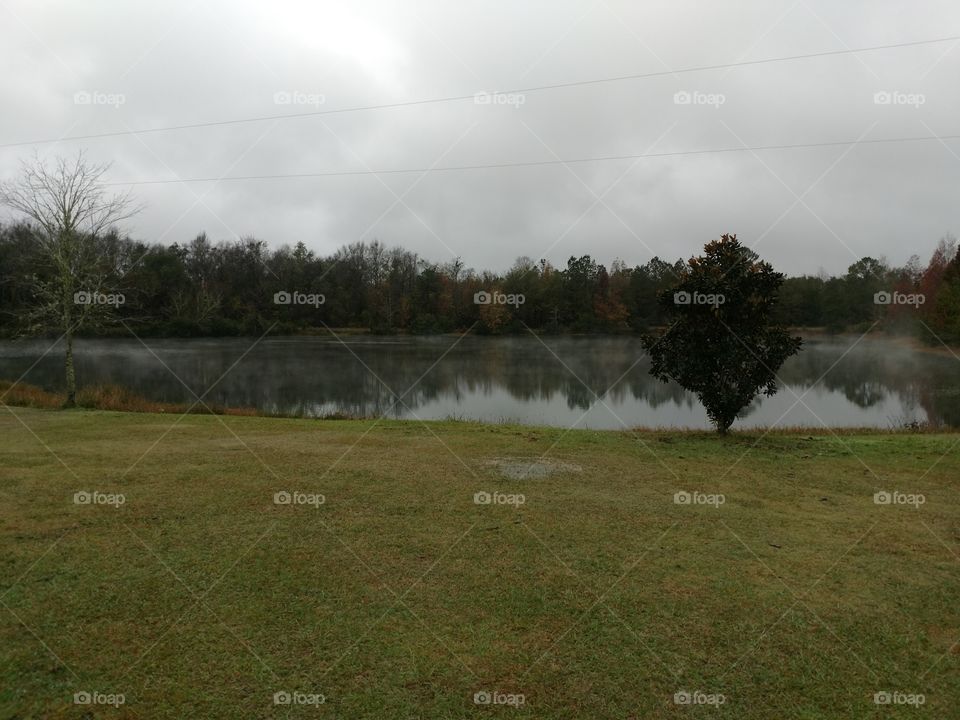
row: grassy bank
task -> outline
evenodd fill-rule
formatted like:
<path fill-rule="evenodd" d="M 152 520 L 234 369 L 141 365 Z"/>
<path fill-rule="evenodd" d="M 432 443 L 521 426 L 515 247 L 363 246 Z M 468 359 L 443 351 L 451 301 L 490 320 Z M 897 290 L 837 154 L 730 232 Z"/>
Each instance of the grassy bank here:
<path fill-rule="evenodd" d="M 0 717 L 263 718 L 669 717 L 772 718 L 955 717 L 960 710 L 960 461 L 957 434 L 736 434 L 724 440 L 705 433 L 614 433 L 452 423 L 293 420 L 230 416 L 141 414 L 8 408 L 0 416 L 0 605 Z M 924 694 L 923 707 L 874 705 L 874 692 Z M 123 706 L 74 705 L 74 692 L 123 694 Z M 883 490 L 923 495 L 923 505 L 877 505 L 873 494 Z M 673 695 L 683 690 L 726 701 L 717 707 L 676 706 Z M 722 505 L 676 504 L 677 491 L 723 494 Z M 323 705 L 274 705 L 274 692 L 296 692 Z M 487 691 L 523 705 L 476 705 L 474 694 Z M 477 492 L 496 493 L 523 504 L 476 504 Z M 275 504 L 274 494 L 299 491 L 304 504 Z M 78 491 L 108 503 L 74 503 Z"/>
<path fill-rule="evenodd" d="M 210 404 L 192 403 L 169 403 L 153 401 L 120 386 L 112 385 L 80 387 L 77 392 L 76 405 L 80 408 L 94 410 L 105 410 L 123 412 L 156 413 L 171 413 L 178 414 L 187 413 L 206 414 L 257 415 L 256 410 L 248 408 L 227 408 Z M 63 408 L 68 396 L 65 391 L 49 391 L 29 384 L 0 380 L 0 397 L 3 403 L 10 406 L 52 410 Z"/>

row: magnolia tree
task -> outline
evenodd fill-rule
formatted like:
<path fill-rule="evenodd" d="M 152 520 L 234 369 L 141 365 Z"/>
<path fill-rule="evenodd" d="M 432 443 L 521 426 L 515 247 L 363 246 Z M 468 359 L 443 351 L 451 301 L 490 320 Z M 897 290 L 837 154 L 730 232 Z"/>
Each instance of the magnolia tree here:
<path fill-rule="evenodd" d="M 110 195 L 103 179 L 110 165 L 88 163 L 80 152 L 74 159 L 58 158 L 50 164 L 36 155 L 32 161 L 22 163 L 19 177 L 0 186 L 0 202 L 23 215 L 31 227 L 43 272 L 35 284 L 35 308 L 27 319 L 28 332 L 53 328 L 61 332 L 65 344 L 66 406 L 75 405 L 76 383 L 73 354 L 74 337 L 77 332 L 104 324 L 124 300 L 115 285 L 115 279 L 122 275 L 121 260 L 116 251 L 116 226 L 137 212 L 129 194 Z"/>
<path fill-rule="evenodd" d="M 777 370 L 787 358 L 799 351 L 802 341 L 771 322 L 771 315 L 784 277 L 737 240 L 736 235 L 723 235 L 721 239 L 706 244 L 704 255 L 690 259 L 679 275 L 676 285 L 660 295 L 658 301 L 671 319 L 669 327 L 658 335 L 645 336 L 642 341 L 651 359 L 651 374 L 663 381 L 673 380 L 696 395 L 719 432 L 725 434 L 738 415 L 760 393 L 770 396 L 777 392 Z"/>

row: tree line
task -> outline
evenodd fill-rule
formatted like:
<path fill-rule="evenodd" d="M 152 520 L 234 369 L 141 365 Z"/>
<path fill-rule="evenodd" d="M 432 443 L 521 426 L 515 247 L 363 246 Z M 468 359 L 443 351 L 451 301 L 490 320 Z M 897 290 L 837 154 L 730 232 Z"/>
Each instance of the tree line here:
<path fill-rule="evenodd" d="M 90 293 L 88 305 L 114 301 L 113 324 L 87 326 L 87 334 L 125 333 L 119 321 L 145 336 L 228 336 L 307 332 L 324 328 L 362 328 L 375 333 L 433 334 L 468 330 L 483 334 L 552 332 L 641 333 L 668 322 L 668 314 L 656 298 L 676 284 L 685 267 L 682 259 L 671 262 L 656 258 L 632 268 L 617 259 L 608 268 L 588 255 L 568 258 L 565 268 L 521 256 L 506 273 L 470 270 L 459 258 L 445 263 L 432 262 L 408 250 L 376 241 L 349 243 L 330 255 L 317 255 L 303 243 L 271 250 L 264 240 L 250 238 L 214 243 L 203 233 L 189 241 L 164 245 L 141 242 L 110 230 L 95 239 L 96 262 L 76 284 L 75 292 Z M 851 265 L 844 275 L 786 277 L 779 291 L 773 317 L 789 326 L 861 331 L 873 324 L 900 332 L 934 333 L 947 342 L 960 341 L 960 263 L 954 238 L 943 238 L 925 266 L 916 254 L 901 268 L 867 256 Z M 29 223 L 0 224 L 0 334 L 7 337 L 43 331 L 30 314 L 58 272 L 41 246 L 42 233 Z"/>

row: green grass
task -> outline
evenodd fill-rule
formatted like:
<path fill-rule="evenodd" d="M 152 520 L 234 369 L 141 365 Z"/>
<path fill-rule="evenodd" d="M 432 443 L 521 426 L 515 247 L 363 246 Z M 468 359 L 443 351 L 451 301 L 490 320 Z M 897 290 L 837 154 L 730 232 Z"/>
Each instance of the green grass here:
<path fill-rule="evenodd" d="M 737 433 L 724 440 L 705 433 L 615 433 L 472 424 L 275 419 L 2 408 L 0 419 L 0 718 L 471 718 L 812 718 L 960 717 L 960 461 L 957 434 L 829 433 Z M 491 459 L 535 459 L 546 453 L 562 469 L 545 477 L 509 480 Z M 875 706 L 872 695 L 881 689 L 926 695 L 922 708 Z M 874 505 L 873 493 L 885 489 L 925 495 L 921 508 Z M 676 706 L 672 697 L 680 689 L 725 695 L 720 708 Z M 121 708 L 74 705 L 73 694 L 82 690 L 124 694 Z M 482 690 L 524 694 L 523 707 L 477 706 L 472 696 Z M 273 693 L 282 690 L 324 694 L 320 707 L 273 705 Z M 275 505 L 272 494 L 282 490 L 324 494 L 321 507 Z M 724 494 L 720 508 L 674 504 L 678 489 Z M 123 493 L 120 507 L 73 504 L 75 491 Z M 520 507 L 474 504 L 475 491 L 524 494 Z"/>

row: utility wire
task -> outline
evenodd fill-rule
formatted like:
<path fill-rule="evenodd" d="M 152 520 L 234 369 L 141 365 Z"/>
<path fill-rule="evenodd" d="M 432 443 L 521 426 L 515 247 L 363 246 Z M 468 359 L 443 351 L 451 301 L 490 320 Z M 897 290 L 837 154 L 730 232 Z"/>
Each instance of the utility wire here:
<path fill-rule="evenodd" d="M 358 112 L 399 108 L 459 101 L 473 100 L 478 93 L 451 96 L 293 113 L 269 115 L 185 124 L 80 135 L 0 144 L 0 148 L 5 148 L 136 135 L 172 131 L 301 118 Z M 668 76 L 681 74 L 817 58 L 960 41 L 960 35 L 911 41 L 898 43 L 820 52 L 719 64 L 695 66 L 679 69 L 566 82 L 500 91 L 495 92 L 505 94 L 525 94 L 543 91 Z"/>
<path fill-rule="evenodd" d="M 942 141 L 960 139 L 960 134 L 892 138 L 769 145 L 746 147 L 733 147 L 650 153 L 519 162 L 509 162 L 467 165 L 375 170 L 334 171 L 309 173 L 275 174 L 130 181 L 119 181 L 104 183 L 105 186 L 126 186 L 172 184 L 194 182 L 215 182 L 356 176 L 460 171 L 562 165 L 597 162 L 740 152 L 800 149 L 875 144 L 885 144 L 928 141 Z"/>

